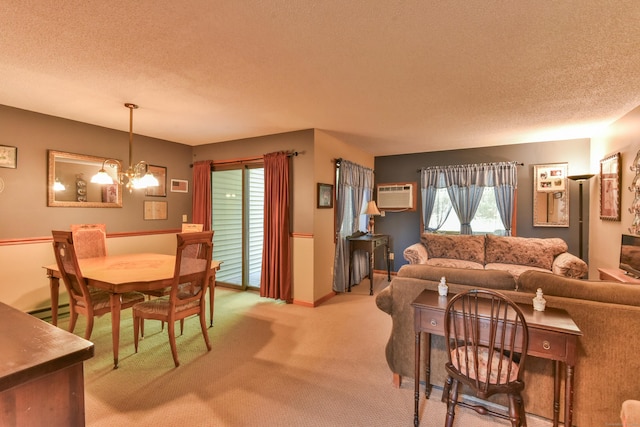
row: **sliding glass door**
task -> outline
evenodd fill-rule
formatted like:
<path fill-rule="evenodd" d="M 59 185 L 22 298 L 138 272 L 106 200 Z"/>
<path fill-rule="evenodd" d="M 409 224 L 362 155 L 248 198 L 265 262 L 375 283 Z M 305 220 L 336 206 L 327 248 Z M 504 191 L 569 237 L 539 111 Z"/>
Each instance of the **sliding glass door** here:
<path fill-rule="evenodd" d="M 214 259 L 223 261 L 220 271 L 216 275 L 217 284 L 243 289 L 251 288 L 258 289 L 260 285 L 263 237 L 264 183 L 264 168 L 260 166 L 245 166 L 227 166 L 223 168 L 214 168 L 212 175 L 212 227 L 214 231 Z"/>

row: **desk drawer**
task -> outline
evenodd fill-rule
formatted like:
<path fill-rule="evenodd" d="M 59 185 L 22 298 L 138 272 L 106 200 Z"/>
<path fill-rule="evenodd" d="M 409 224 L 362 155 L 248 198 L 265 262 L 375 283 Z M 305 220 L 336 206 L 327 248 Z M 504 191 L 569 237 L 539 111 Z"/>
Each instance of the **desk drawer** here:
<path fill-rule="evenodd" d="M 529 354 L 531 355 L 558 360 L 565 360 L 567 356 L 567 350 L 568 346 L 567 342 L 568 338 L 562 334 L 549 331 L 530 329 L 529 336 Z"/>
<path fill-rule="evenodd" d="M 419 319 L 416 319 L 417 325 L 420 331 L 440 335 L 444 335 L 444 312 L 442 311 L 420 310 L 419 314 Z"/>

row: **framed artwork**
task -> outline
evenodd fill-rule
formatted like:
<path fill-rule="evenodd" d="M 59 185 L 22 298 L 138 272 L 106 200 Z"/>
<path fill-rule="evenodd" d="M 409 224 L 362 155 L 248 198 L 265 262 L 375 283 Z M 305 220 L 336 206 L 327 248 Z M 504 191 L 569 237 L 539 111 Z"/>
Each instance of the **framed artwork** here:
<path fill-rule="evenodd" d="M 170 190 L 172 192 L 188 193 L 188 181 L 186 180 L 175 179 L 171 179 L 171 183 Z"/>
<path fill-rule="evenodd" d="M 144 205 L 143 220 L 166 220 L 168 217 L 168 211 L 167 207 L 168 203 L 165 201 L 149 201 L 145 200 Z"/>
<path fill-rule="evenodd" d="M 329 184 L 317 183 L 317 208 L 333 208 L 333 185 Z"/>
<path fill-rule="evenodd" d="M 621 159 L 620 152 L 600 160 L 600 219 L 606 220 L 617 221 L 621 220 Z"/>
<path fill-rule="evenodd" d="M 152 165 L 148 165 L 148 173 L 152 174 L 157 178 L 159 182 L 159 186 L 155 187 L 149 187 L 145 189 L 145 195 L 147 196 L 166 197 L 166 179 L 167 181 L 166 174 L 167 170 L 166 167 Z"/>
<path fill-rule="evenodd" d="M 557 163 L 559 164 L 540 165 L 536 165 L 535 171 L 536 191 L 541 192 L 554 192 L 564 191 L 566 186 L 567 170 L 567 163 Z"/>
<path fill-rule="evenodd" d="M 7 168 L 17 168 L 17 147 L 0 145 L 0 167 Z"/>

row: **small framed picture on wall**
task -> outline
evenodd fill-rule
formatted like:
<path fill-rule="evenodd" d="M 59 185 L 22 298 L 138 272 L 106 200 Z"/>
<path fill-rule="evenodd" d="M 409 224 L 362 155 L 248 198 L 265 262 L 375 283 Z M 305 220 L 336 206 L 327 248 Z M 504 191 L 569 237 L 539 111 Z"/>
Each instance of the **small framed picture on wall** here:
<path fill-rule="evenodd" d="M 329 184 L 319 183 L 317 185 L 317 208 L 333 208 L 333 185 Z"/>

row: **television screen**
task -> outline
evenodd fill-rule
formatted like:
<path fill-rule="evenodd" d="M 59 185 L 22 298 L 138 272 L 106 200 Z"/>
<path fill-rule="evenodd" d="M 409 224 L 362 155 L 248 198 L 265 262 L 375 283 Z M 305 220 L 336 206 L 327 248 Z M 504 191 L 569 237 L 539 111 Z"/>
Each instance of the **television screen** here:
<path fill-rule="evenodd" d="M 619 268 L 631 275 L 637 278 L 640 278 L 640 236 L 623 235 L 623 233 L 621 244 Z"/>

